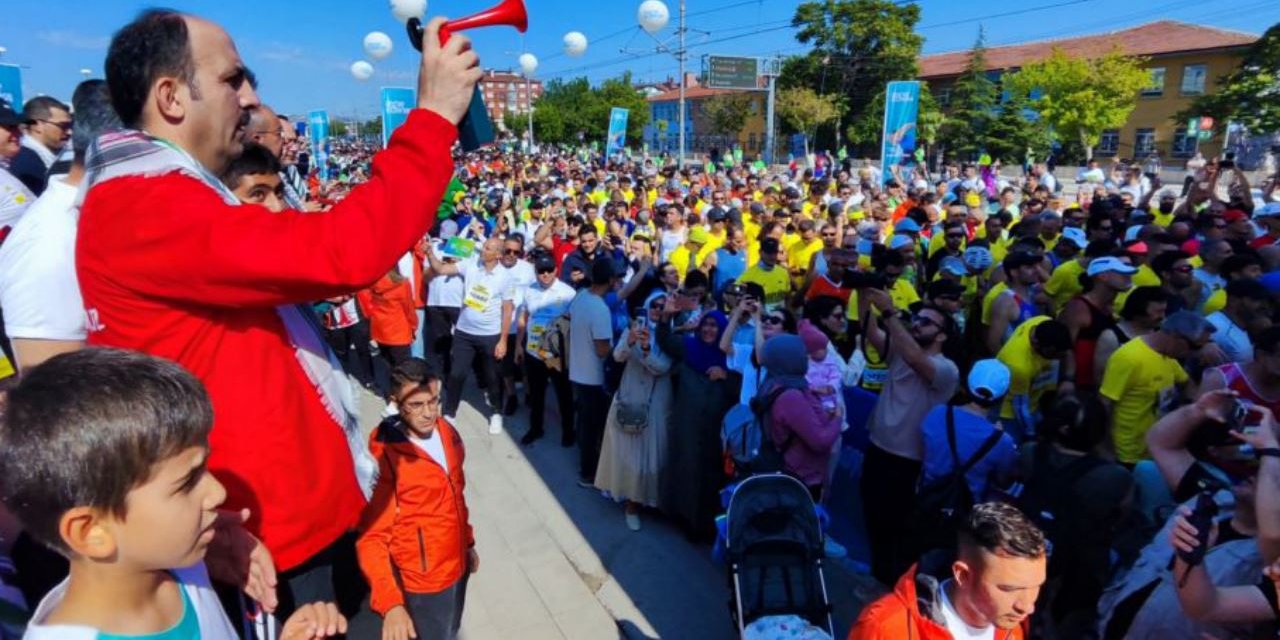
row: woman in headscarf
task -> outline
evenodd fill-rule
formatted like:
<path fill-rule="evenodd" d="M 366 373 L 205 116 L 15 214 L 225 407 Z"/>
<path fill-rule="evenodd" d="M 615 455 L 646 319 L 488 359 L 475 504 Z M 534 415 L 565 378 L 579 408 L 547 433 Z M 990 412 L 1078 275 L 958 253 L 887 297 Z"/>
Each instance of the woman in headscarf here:
<path fill-rule="evenodd" d="M 809 361 L 804 342 L 799 336 L 783 334 L 770 339 L 765 343 L 762 364 L 769 373 L 760 390 L 760 397 L 767 397 L 777 389 L 785 389 L 775 399 L 769 409 L 768 432 L 773 443 L 783 458 L 785 472 L 798 478 L 807 486 L 816 501 L 820 500 L 823 487 L 828 477 L 828 467 L 834 446 L 841 433 L 841 417 L 825 410 L 819 397 L 809 390 L 805 377 Z"/>
<path fill-rule="evenodd" d="M 658 346 L 678 364 L 666 470 L 663 476 L 661 509 L 682 523 L 691 539 L 711 541 L 715 535 L 714 519 L 720 510 L 718 494 L 725 482 L 721 455 L 720 426 L 725 414 L 737 399 L 737 391 L 729 379 L 725 356 L 719 347 L 720 338 L 727 325 L 727 318 L 718 311 L 703 315 L 694 330 L 682 335 L 675 332 L 667 321 L 657 327 Z M 664 316 L 670 318 L 678 312 L 672 297 L 664 310 Z"/>
<path fill-rule="evenodd" d="M 661 487 L 660 483 L 667 451 L 672 392 L 670 377 L 673 361 L 657 347 L 654 327 L 665 305 L 667 294 L 660 289 L 649 295 L 624 337 L 613 350 L 614 361 L 626 364 L 608 416 L 594 485 L 624 502 L 626 523 L 632 531 L 639 531 L 641 507 L 658 507 Z"/>

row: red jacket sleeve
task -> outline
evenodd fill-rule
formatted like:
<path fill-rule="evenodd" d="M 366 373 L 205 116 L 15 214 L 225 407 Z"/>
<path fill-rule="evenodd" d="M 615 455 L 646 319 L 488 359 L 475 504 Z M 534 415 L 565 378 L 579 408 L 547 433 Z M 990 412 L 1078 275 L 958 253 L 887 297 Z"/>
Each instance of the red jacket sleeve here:
<path fill-rule="evenodd" d="M 404 604 L 404 596 L 396 580 L 390 550 L 391 531 L 396 515 L 394 476 L 391 470 L 388 455 L 379 455 L 376 447 L 370 446 L 371 451 L 377 456 L 379 467 L 378 477 L 369 502 L 364 509 L 359 526 L 359 535 L 356 545 L 358 563 L 370 586 L 370 608 L 381 616 L 395 606 Z"/>
<path fill-rule="evenodd" d="M 85 202 L 78 253 L 92 263 L 86 267 L 108 273 L 117 284 L 144 296 L 210 306 L 272 306 L 321 299 L 363 288 L 381 277 L 431 226 L 454 167 L 450 151 L 457 129 L 437 114 L 416 108 L 391 139 L 388 148 L 375 156 L 370 178 L 330 211 L 321 213 L 283 212 L 274 214 L 259 206 L 230 206 L 204 184 L 182 175 L 118 178 L 94 187 Z"/>

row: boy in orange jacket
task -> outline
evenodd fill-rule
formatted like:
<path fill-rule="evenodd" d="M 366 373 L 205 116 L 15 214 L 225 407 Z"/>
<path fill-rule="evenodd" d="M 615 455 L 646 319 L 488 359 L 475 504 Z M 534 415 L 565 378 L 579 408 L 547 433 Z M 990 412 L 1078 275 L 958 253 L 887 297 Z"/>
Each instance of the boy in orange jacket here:
<path fill-rule="evenodd" d="M 441 416 L 441 380 L 429 373 L 425 360 L 411 357 L 392 371 L 392 399 L 400 414 L 386 419 L 371 434 L 370 450 L 380 467 L 372 497 L 362 515 L 357 550 L 359 564 L 371 588 L 369 607 L 382 618 L 382 638 L 401 640 L 410 638 L 453 639 L 460 627 L 468 575 L 480 567 L 464 496 L 464 445 L 455 428 Z"/>

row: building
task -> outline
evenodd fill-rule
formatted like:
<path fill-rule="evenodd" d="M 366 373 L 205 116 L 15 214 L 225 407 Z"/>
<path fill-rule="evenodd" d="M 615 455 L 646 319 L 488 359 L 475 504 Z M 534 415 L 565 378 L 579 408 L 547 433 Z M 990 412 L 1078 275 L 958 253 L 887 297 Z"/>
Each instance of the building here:
<path fill-rule="evenodd" d="M 1219 154 L 1224 143 L 1220 135 L 1202 143 L 1185 134 L 1185 123 L 1174 123 L 1172 116 L 1190 105 L 1194 97 L 1215 91 L 1220 78 L 1236 69 L 1246 48 L 1258 39 L 1256 35 L 1168 20 L 1161 20 L 1113 32 L 1063 39 L 1032 42 L 986 49 L 986 60 L 989 70 L 997 81 L 1000 74 L 1017 70 L 1026 64 L 1047 57 L 1055 47 L 1076 57 L 1098 57 L 1118 48 L 1125 53 L 1146 58 L 1144 65 L 1151 74 L 1151 85 L 1140 93 L 1136 107 L 1123 127 L 1105 132 L 1094 151 L 1095 157 L 1145 158 L 1154 149 L 1164 158 L 1188 158 L 1200 150 L 1207 158 Z M 924 56 L 920 60 L 920 79 L 926 82 L 941 106 L 946 109 L 952 84 L 964 71 L 969 60 L 969 51 L 961 51 Z"/>
<path fill-rule="evenodd" d="M 749 157 L 753 154 L 764 152 L 766 123 L 767 92 L 707 88 L 693 80 L 686 83 L 686 116 L 685 120 L 686 152 L 710 152 L 713 148 L 728 149 L 735 143 Z M 649 123 L 644 127 L 644 143 L 654 152 L 677 152 L 679 145 L 679 91 L 678 87 L 646 98 L 650 109 Z M 735 142 L 711 132 L 702 114 L 702 107 L 706 100 L 715 96 L 743 93 L 752 95 L 751 112 Z"/>
<path fill-rule="evenodd" d="M 500 127 L 507 113 L 522 115 L 527 114 L 531 108 L 532 102 L 541 96 L 543 92 L 542 82 L 538 80 L 528 80 L 522 75 L 509 70 L 486 70 L 479 84 L 483 93 L 486 106 L 491 120 Z"/>

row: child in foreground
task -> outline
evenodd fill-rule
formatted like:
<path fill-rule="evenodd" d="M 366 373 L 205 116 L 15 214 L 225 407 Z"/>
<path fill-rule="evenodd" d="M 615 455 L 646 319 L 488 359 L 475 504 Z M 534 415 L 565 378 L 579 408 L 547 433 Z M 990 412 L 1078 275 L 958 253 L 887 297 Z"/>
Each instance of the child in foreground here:
<path fill-rule="evenodd" d="M 369 611 L 364 611 L 353 623 L 351 636 L 404 640 L 410 638 L 453 640 L 460 627 L 468 576 L 480 566 L 464 497 L 465 480 L 463 470 L 465 453 L 462 440 L 451 424 L 441 416 L 441 380 L 428 372 L 428 365 L 421 358 L 410 358 L 396 366 L 391 375 L 391 397 L 399 413 L 381 422 L 371 435 L 370 450 L 380 467 L 377 482 L 361 520 L 357 551 L 359 563 L 371 588 Z M 382 617 L 379 634 L 376 616 Z"/>
<path fill-rule="evenodd" d="M 8 395 L 6 413 L 0 420 L 0 477 L 4 478 L 2 502 L 22 521 L 33 538 L 69 557 L 70 575 L 38 605 L 25 637 L 31 640 L 111 640 L 146 636 L 150 640 L 234 640 L 237 636 L 211 585 L 202 559 L 215 532 L 216 509 L 227 496 L 221 483 L 207 471 L 208 436 L 212 423 L 212 408 L 202 384 L 175 363 L 132 352 L 95 348 L 56 356 L 30 371 Z M 284 624 L 279 638 L 290 640 L 322 638 L 345 632 L 346 623 L 332 603 L 303 605 Z"/>

